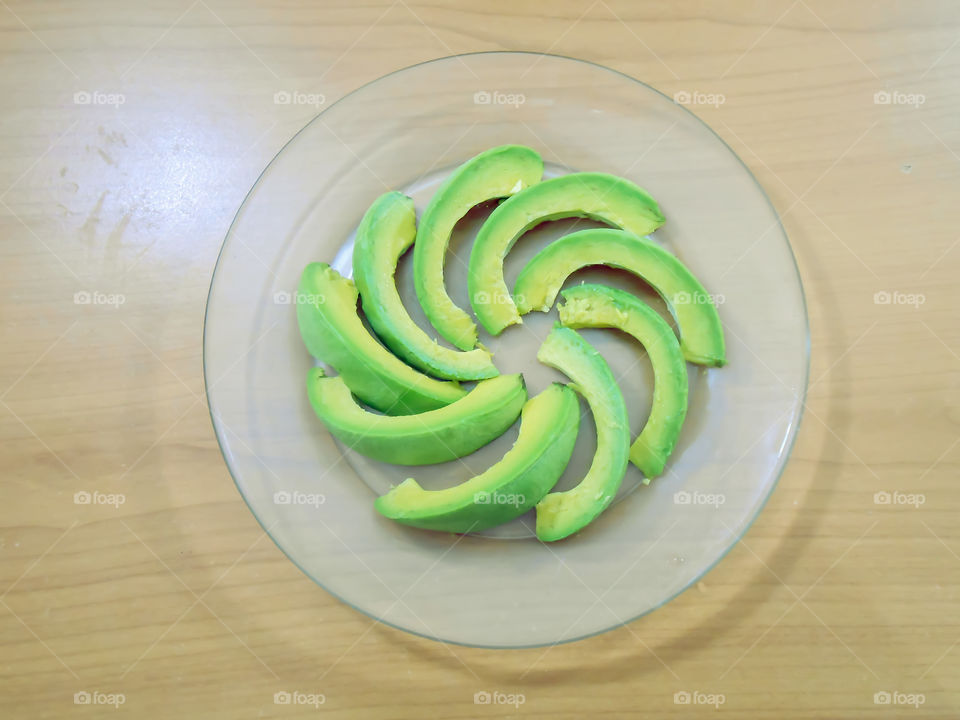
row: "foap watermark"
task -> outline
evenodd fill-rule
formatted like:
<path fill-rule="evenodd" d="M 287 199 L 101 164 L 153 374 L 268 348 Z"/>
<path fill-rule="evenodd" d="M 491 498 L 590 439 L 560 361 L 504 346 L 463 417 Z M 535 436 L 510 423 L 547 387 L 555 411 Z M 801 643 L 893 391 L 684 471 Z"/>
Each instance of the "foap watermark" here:
<path fill-rule="evenodd" d="M 919 493 L 906 493 L 898 491 L 879 491 L 874 494 L 873 499 L 875 505 L 904 505 L 918 508 L 926 502 L 925 494 Z"/>
<path fill-rule="evenodd" d="M 506 693 L 498 691 L 489 692 L 487 691 L 477 691 L 473 697 L 475 705 L 512 705 L 517 709 L 526 702 L 525 694 L 519 693 Z"/>
<path fill-rule="evenodd" d="M 474 93 L 473 98 L 474 105 L 509 105 L 516 108 L 525 103 L 526 99 L 525 95 L 521 93 L 507 93 L 496 90 L 492 91 L 481 90 Z"/>
<path fill-rule="evenodd" d="M 674 693 L 673 699 L 675 705 L 699 705 L 712 706 L 717 709 L 727 701 L 724 694 L 718 694 L 706 693 L 698 691 L 679 691 Z"/>
<path fill-rule="evenodd" d="M 494 491 L 495 492 L 479 492 L 474 494 L 474 504 L 481 505 L 508 505 L 514 507 L 519 507 L 526 503 L 526 498 L 524 494 L 502 493 Z"/>
<path fill-rule="evenodd" d="M 926 295 L 918 293 L 905 293 L 898 291 L 888 291 L 884 290 L 876 292 L 873 297 L 874 304 L 879 305 L 907 305 L 912 306 L 917 309 L 926 302 Z"/>
<path fill-rule="evenodd" d="M 674 504 L 679 505 L 708 505 L 717 508 L 725 503 L 726 499 L 724 494 L 719 494 L 704 493 L 697 491 L 679 491 L 674 494 Z"/>
<path fill-rule="evenodd" d="M 699 291 L 692 293 L 685 291 L 680 291 L 673 296 L 673 305 L 704 305 L 711 304 L 715 306 L 721 305 L 725 303 L 725 296 L 721 294 L 711 294 Z"/>
<path fill-rule="evenodd" d="M 282 291 L 274 293 L 273 298 L 274 303 L 280 305 L 300 304 L 316 306 L 325 304 L 325 296 L 321 294 L 302 293 L 298 291 L 293 293 Z"/>
<path fill-rule="evenodd" d="M 98 691 L 80 691 L 73 694 L 73 701 L 75 705 L 101 705 L 112 706 L 117 709 L 126 702 L 126 696 L 122 693 L 106 693 Z"/>
<path fill-rule="evenodd" d="M 318 693 L 306 693 L 298 691 L 279 691 L 274 694 L 274 704 L 279 705 L 304 705 L 318 708 L 326 702 L 326 698 L 324 694 Z"/>
<path fill-rule="evenodd" d="M 110 505 L 116 508 L 126 503 L 126 498 L 124 494 L 118 493 L 105 493 L 98 491 L 87 491 L 83 490 L 75 493 L 73 497 L 74 504 L 81 505 Z"/>
<path fill-rule="evenodd" d="M 913 706 L 915 709 L 924 704 L 926 699 L 924 694 L 920 693 L 906 693 L 898 691 L 879 691 L 874 694 L 873 701 L 875 705 L 890 705 Z"/>
<path fill-rule="evenodd" d="M 299 491 L 276 491 L 273 496 L 274 505 L 308 505 L 317 508 L 325 503 L 325 496 L 322 494 L 310 493 L 306 493 Z"/>
<path fill-rule="evenodd" d="M 493 304 L 506 304 L 513 303 L 522 304 L 525 297 L 521 294 L 513 296 L 508 293 L 496 291 L 492 293 L 485 291 L 479 291 L 473 295 L 471 300 L 473 305 L 482 306 Z"/>
<path fill-rule="evenodd" d="M 907 105 L 917 108 L 925 103 L 926 99 L 925 94 L 915 93 L 904 93 L 896 90 L 892 91 L 882 90 L 874 93 L 873 100 L 875 105 Z"/>
<path fill-rule="evenodd" d="M 126 299 L 123 294 L 113 293 L 105 293 L 97 291 L 79 291 L 74 294 L 73 299 L 74 304 L 79 305 L 104 305 L 116 308 L 125 303 Z"/>
<path fill-rule="evenodd" d="M 74 93 L 73 98 L 74 105 L 98 105 L 118 107 L 126 102 L 125 94 L 117 93 L 108 93 L 100 91 L 79 91 Z"/>
<path fill-rule="evenodd" d="M 726 96 L 720 93 L 707 93 L 695 90 L 693 91 L 682 90 L 674 94 L 674 103 L 681 105 L 711 105 L 717 108 L 726 102 Z"/>
<path fill-rule="evenodd" d="M 325 95 L 318 93 L 307 93 L 296 91 L 278 91 L 273 95 L 274 104 L 279 105 L 299 105 L 310 106 L 318 108 L 326 102 Z"/>

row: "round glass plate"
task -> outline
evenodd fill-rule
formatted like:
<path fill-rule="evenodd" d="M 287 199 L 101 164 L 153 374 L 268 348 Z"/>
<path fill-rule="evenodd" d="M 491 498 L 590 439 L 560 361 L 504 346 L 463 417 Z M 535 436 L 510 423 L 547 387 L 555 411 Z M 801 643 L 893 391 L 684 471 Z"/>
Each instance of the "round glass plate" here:
<path fill-rule="evenodd" d="M 583 61 L 532 53 L 492 52 L 439 59 L 392 73 L 349 94 L 311 121 L 275 157 L 247 196 L 224 242 L 212 282 L 205 321 L 204 366 L 207 396 L 218 440 L 235 482 L 259 522 L 291 560 L 327 591 L 384 624 L 447 642 L 486 647 L 526 647 L 574 640 L 619 626 L 662 605 L 705 574 L 736 542 L 763 507 L 786 463 L 800 417 L 808 374 L 808 328 L 803 294 L 793 254 L 777 215 L 752 175 L 725 143 L 694 115 L 650 87 L 615 71 Z M 404 468 L 367 460 L 335 442 L 309 408 L 304 379 L 313 362 L 300 340 L 295 313 L 299 275 L 308 262 L 323 260 L 349 275 L 353 232 L 370 203 L 389 188 L 413 196 L 419 212 L 450 170 L 480 151 L 506 143 L 526 144 L 543 154 L 548 176 L 587 169 L 625 176 L 656 197 L 668 221 L 650 237 L 680 257 L 714 296 L 725 330 L 729 364 L 720 370 L 690 366 L 690 405 L 682 436 L 665 473 L 647 486 L 631 466 L 615 504 L 578 535 L 547 546 L 532 536 L 533 515 L 480 535 L 462 536 L 416 530 L 393 523 L 374 512 L 373 498 L 410 475 L 430 489 L 457 485 L 499 459 L 516 438 L 516 428 L 463 460 L 424 468 Z M 536 362 L 535 351 L 557 316 L 533 313 L 495 339 L 480 332 L 502 372 L 523 371 L 531 396 L 562 375 Z M 604 354 L 623 389 L 635 435 L 649 412 L 652 373 L 639 345 L 613 331 L 584 330 L 585 337 Z M 471 238 L 491 207 L 478 206 L 457 226 L 446 265 L 448 290 L 461 307 L 467 308 L 465 273 Z M 558 235 L 591 223 L 569 220 L 545 224 L 521 239 L 505 263 L 508 286 L 534 252 Z M 558 487 L 574 486 L 588 467 L 595 448 L 593 418 L 585 412 L 573 458 Z M 568 281 L 600 280 L 660 300 L 634 278 L 603 268 L 589 268 Z M 409 252 L 398 270 L 398 284 L 413 318 L 429 329 L 412 291 Z"/>

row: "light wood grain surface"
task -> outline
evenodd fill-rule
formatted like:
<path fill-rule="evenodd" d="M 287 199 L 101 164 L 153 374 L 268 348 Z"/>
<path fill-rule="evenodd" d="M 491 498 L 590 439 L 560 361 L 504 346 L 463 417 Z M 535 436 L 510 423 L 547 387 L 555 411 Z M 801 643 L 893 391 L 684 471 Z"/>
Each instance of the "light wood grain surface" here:
<path fill-rule="evenodd" d="M 675 704 L 675 692 L 723 695 L 718 712 L 739 718 L 956 717 L 960 714 L 960 496 L 957 491 L 960 390 L 960 6 L 945 1 L 597 2 L 300 2 L 0 0 L 0 715 L 6 718 L 129 717 L 545 718 L 709 716 L 715 707 Z M 276 150 L 315 113 L 310 106 L 276 105 L 274 92 L 321 92 L 328 102 L 389 71 L 433 57 L 489 49 L 529 49 L 587 58 L 637 77 L 666 92 L 722 92 L 725 104 L 695 108 L 753 169 L 783 217 L 805 282 L 812 328 L 812 385 L 794 456 L 768 506 L 740 544 L 696 586 L 666 607 L 615 632 L 556 648 L 502 652 L 450 647 L 384 627 L 334 600 L 298 571 L 264 534 L 241 500 L 220 456 L 202 396 L 201 331 L 206 290 L 222 238 L 245 193 Z M 477 691 L 523 694 L 523 705 L 474 705 Z M 276 705 L 280 690 L 324 695 L 323 705 Z M 79 491 L 123 494 L 123 505 L 75 504 Z M 876 504 L 875 492 L 921 493 L 923 504 Z M 74 694 L 111 694 L 121 705 L 75 706 Z M 75 293 L 97 293 L 91 304 L 75 303 Z M 893 92 L 891 104 L 874 102 L 881 91 Z M 886 691 L 890 707 L 874 703 Z"/>

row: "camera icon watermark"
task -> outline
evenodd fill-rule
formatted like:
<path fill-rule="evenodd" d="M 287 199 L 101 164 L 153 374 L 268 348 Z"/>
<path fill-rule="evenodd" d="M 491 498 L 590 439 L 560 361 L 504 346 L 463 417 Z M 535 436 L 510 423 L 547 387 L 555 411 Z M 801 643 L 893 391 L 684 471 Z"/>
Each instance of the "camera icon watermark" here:
<path fill-rule="evenodd" d="M 502 493 L 496 491 L 490 492 L 482 491 L 474 494 L 473 503 L 479 505 L 495 505 L 519 507 L 526 503 L 526 498 L 524 494 Z"/>
<path fill-rule="evenodd" d="M 474 705 L 512 705 L 516 708 L 526 703 L 526 698 L 524 694 L 520 693 L 506 693 L 498 691 L 479 691 L 473 694 Z"/>
<path fill-rule="evenodd" d="M 726 697 L 722 694 L 717 694 L 705 693 L 698 691 L 676 691 L 673 696 L 674 705 L 703 705 L 712 706 L 717 709 L 726 702 Z"/>
<path fill-rule="evenodd" d="M 884 290 L 874 293 L 873 300 L 875 305 L 907 305 L 912 306 L 917 309 L 926 302 L 926 295 L 919 293 L 905 293 L 898 291 L 889 291 Z"/>
<path fill-rule="evenodd" d="M 298 291 L 294 292 L 278 291 L 273 294 L 273 303 L 279 305 L 289 305 L 293 304 L 298 305 L 302 304 L 306 305 L 317 306 L 325 304 L 326 300 L 325 296 L 321 294 L 303 293 Z"/>
<path fill-rule="evenodd" d="M 273 495 L 273 501 L 275 505 L 306 505 L 318 508 L 325 503 L 325 497 L 323 494 L 311 493 L 306 493 L 296 490 L 292 491 L 282 490 L 276 491 Z"/>
<path fill-rule="evenodd" d="M 99 91 L 78 91 L 73 94 L 73 101 L 75 105 L 100 105 L 118 107 L 126 103 L 126 96 L 120 93 L 106 93 Z"/>
<path fill-rule="evenodd" d="M 679 491 L 674 494 L 673 499 L 674 505 L 698 505 L 711 506 L 718 508 L 726 502 L 726 497 L 722 494 L 704 493 L 697 491 Z"/>
<path fill-rule="evenodd" d="M 675 93 L 673 98 L 676 105 L 710 105 L 716 108 L 726 103 L 726 96 L 720 93 L 706 93 L 696 90 L 692 91 L 682 90 Z"/>
<path fill-rule="evenodd" d="M 104 305 L 118 308 L 126 302 L 126 298 L 123 294 L 111 293 L 105 293 L 97 291 L 79 291 L 73 294 L 73 302 L 77 305 Z"/>
<path fill-rule="evenodd" d="M 905 493 L 898 491 L 877 491 L 873 497 L 873 502 L 877 505 L 896 506 L 900 505 L 911 506 L 917 509 L 926 502 L 926 498 L 924 494 L 920 493 Z"/>
<path fill-rule="evenodd" d="M 500 304 L 523 303 L 525 297 L 521 294 L 513 296 L 508 293 L 496 291 L 492 293 L 485 291 L 479 291 L 474 293 L 471 299 L 472 305 L 477 306 L 484 306 L 492 304 Z"/>
<path fill-rule="evenodd" d="M 274 693 L 273 700 L 275 705 L 304 705 L 318 708 L 326 702 L 326 698 L 324 694 L 318 693 L 306 693 L 298 691 L 279 691 Z"/>
<path fill-rule="evenodd" d="M 73 701 L 75 705 L 101 705 L 112 706 L 117 709 L 126 702 L 126 696 L 122 693 L 106 693 L 98 691 L 80 691 L 73 694 Z"/>
<path fill-rule="evenodd" d="M 881 90 L 874 93 L 873 100 L 874 104 L 879 105 L 906 105 L 918 108 L 926 102 L 926 95 L 919 93 L 905 93 L 895 90 L 893 91 Z"/>
<path fill-rule="evenodd" d="M 74 504 L 81 505 L 110 505 L 116 508 L 126 503 L 126 495 L 119 493 L 105 493 L 98 491 L 89 492 L 89 491 L 82 490 L 74 493 L 73 500 Z"/>
<path fill-rule="evenodd" d="M 326 102 L 325 94 L 317 93 L 306 93 L 298 91 L 279 91 L 273 94 L 274 105 L 299 105 L 310 106 L 318 108 Z"/>
<path fill-rule="evenodd" d="M 874 694 L 873 701 L 875 705 L 887 705 L 910 706 L 917 708 L 921 705 L 925 704 L 926 699 L 924 694 L 920 693 L 906 693 L 899 691 L 879 691 Z"/>
<path fill-rule="evenodd" d="M 506 93 L 495 90 L 493 91 L 481 90 L 473 93 L 473 102 L 477 105 L 508 105 L 517 108 L 526 102 L 526 96 L 521 93 Z"/>
<path fill-rule="evenodd" d="M 693 293 L 685 291 L 679 291 L 673 297 L 671 302 L 675 305 L 710 305 L 719 306 L 725 303 L 725 296 L 722 294 L 711 294 L 697 291 Z"/>

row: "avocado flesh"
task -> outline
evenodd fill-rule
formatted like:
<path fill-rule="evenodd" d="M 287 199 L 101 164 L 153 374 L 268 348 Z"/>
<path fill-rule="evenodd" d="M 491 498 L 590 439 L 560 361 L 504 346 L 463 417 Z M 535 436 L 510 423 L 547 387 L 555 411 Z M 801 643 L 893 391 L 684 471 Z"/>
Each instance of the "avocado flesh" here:
<path fill-rule="evenodd" d="M 477 380 L 496 376 L 498 372 L 492 362 L 490 353 L 483 349 L 460 352 L 440 345 L 426 334 L 412 319 L 402 303 L 394 280 L 398 260 L 414 241 L 416 233 L 414 201 L 399 192 L 388 192 L 378 198 L 364 216 L 357 231 L 353 256 L 354 281 L 359 291 L 364 312 L 374 330 L 387 346 L 409 364 L 436 377 L 461 380 Z"/>
<path fill-rule="evenodd" d="M 601 355 L 574 330 L 557 325 L 538 350 L 537 357 L 541 362 L 566 374 L 574 383 L 573 387 L 585 398 L 593 414 L 597 430 L 597 447 L 589 470 L 579 484 L 571 490 L 547 494 L 537 505 L 536 536 L 544 542 L 560 540 L 580 530 L 602 513 L 612 501 L 625 475 L 629 455 L 630 433 L 626 407 L 619 387 L 608 365 Z"/>
<path fill-rule="evenodd" d="M 548 311 L 566 278 L 575 271 L 590 265 L 605 265 L 626 270 L 642 278 L 664 298 L 677 322 L 683 354 L 689 362 L 707 366 L 722 366 L 726 363 L 723 332 L 718 313 L 700 282 L 676 257 L 654 243 L 624 231 L 604 228 L 583 230 L 560 238 L 544 248 L 525 266 L 518 277 L 514 291 L 520 315 L 534 310 Z"/>
<path fill-rule="evenodd" d="M 544 181 L 513 196 L 498 206 L 481 228 L 472 249 L 469 263 L 468 288 L 474 312 L 487 331 L 496 336 L 508 326 L 522 322 L 505 282 L 503 271 L 504 259 L 519 237 L 540 223 L 570 217 L 590 218 L 642 236 L 654 231 L 663 224 L 664 218 L 655 200 L 642 189 L 627 180 L 604 173 L 585 172 L 571 174 Z"/>
<path fill-rule="evenodd" d="M 483 530 L 509 521 L 527 512 L 555 485 L 571 457 L 579 426 L 579 404 L 574 391 L 560 384 L 554 384 L 524 404 L 518 437 L 512 448 L 496 463 L 482 473 L 457 486 L 437 491 L 425 490 L 411 477 L 376 500 L 375 507 L 381 514 L 403 524 L 419 528 L 459 533 Z"/>
<path fill-rule="evenodd" d="M 630 293 L 603 285 L 585 284 L 564 290 L 560 293 L 565 303 L 558 306 L 560 321 L 563 326 L 573 328 L 593 327 L 616 328 L 632 336 L 641 343 L 650 359 L 654 373 L 654 390 L 650 414 L 641 432 L 630 447 L 630 461 L 645 474 L 645 483 L 662 473 L 668 458 L 676 445 L 687 411 L 688 383 L 686 364 L 677 339 L 670 325 L 649 306 Z"/>
<path fill-rule="evenodd" d="M 349 448 L 374 459 L 401 465 L 437 464 L 467 455 L 500 436 L 516 420 L 526 400 L 526 388 L 521 374 L 506 375 L 482 381 L 461 399 L 444 407 L 415 415 L 390 416 L 371 413 L 357 404 L 342 376 L 326 377 L 320 368 L 313 368 L 308 374 L 307 383 L 308 397 L 315 412 L 331 433 Z"/>
<path fill-rule="evenodd" d="M 358 292 L 353 282 L 343 277 L 325 263 L 312 263 L 304 269 L 298 292 L 297 315 L 301 336 L 310 354 L 334 368 L 352 392 L 365 403 L 383 412 L 399 415 L 421 413 L 445 406 L 465 396 L 467 392 L 456 383 L 436 380 L 420 373 L 404 363 L 378 342 L 365 328 L 357 312 Z"/>
<path fill-rule="evenodd" d="M 521 145 L 504 145 L 483 152 L 459 166 L 437 191 L 423 212 L 414 247 L 414 272 L 416 293 L 427 317 L 440 334 L 458 348 L 468 351 L 476 346 L 477 328 L 470 316 L 453 302 L 446 291 L 444 283 L 444 266 L 449 239 L 455 225 L 472 207 L 488 200 L 506 197 L 540 181 L 543 170 L 542 159 L 536 151 Z"/>

